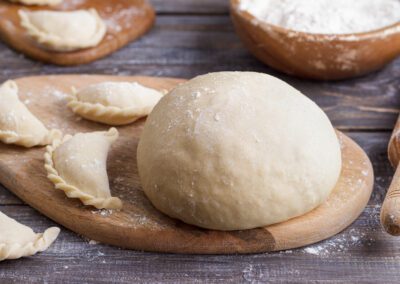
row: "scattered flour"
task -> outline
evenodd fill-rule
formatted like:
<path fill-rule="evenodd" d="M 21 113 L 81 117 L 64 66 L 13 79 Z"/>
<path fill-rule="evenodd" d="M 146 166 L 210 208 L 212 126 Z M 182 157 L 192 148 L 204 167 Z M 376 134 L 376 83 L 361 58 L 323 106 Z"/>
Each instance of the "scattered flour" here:
<path fill-rule="evenodd" d="M 347 34 L 363 32 L 374 30 L 400 22 L 400 0 L 394 0 L 311 0 L 242 0 L 240 4 L 240 9 L 248 12 L 262 21 L 293 30 L 311 33 L 332 34 Z"/>
<path fill-rule="evenodd" d="M 94 240 L 89 240 L 89 244 L 92 245 L 96 245 L 100 243 Z"/>
<path fill-rule="evenodd" d="M 107 217 L 112 215 L 113 214 L 113 210 L 111 209 L 101 209 L 97 210 L 92 210 L 91 213 L 94 214 L 98 214 L 102 216 L 103 217 Z"/>
<path fill-rule="evenodd" d="M 360 246 L 364 243 L 371 245 L 373 240 L 369 239 L 366 239 L 366 235 L 356 229 L 352 229 L 346 234 L 342 234 L 332 237 L 332 238 L 317 244 L 306 247 L 301 251 L 303 252 L 312 255 L 323 257 L 328 257 L 335 254 L 348 251 L 348 250 L 358 246 Z"/>
<path fill-rule="evenodd" d="M 263 268 L 257 265 L 250 264 L 246 266 L 242 272 L 242 276 L 244 281 L 254 283 L 258 280 L 262 280 L 264 276 Z"/>
<path fill-rule="evenodd" d="M 363 214 L 366 220 L 370 220 L 369 227 L 369 232 L 355 228 L 348 230 L 319 243 L 305 247 L 306 248 L 301 249 L 301 252 L 311 255 L 313 255 L 324 258 L 352 250 L 358 247 L 368 246 L 372 246 L 376 241 L 376 232 L 377 230 L 381 231 L 379 218 L 381 206 L 379 205 L 368 205 Z M 289 251 L 284 251 L 280 253 L 289 253 Z"/>

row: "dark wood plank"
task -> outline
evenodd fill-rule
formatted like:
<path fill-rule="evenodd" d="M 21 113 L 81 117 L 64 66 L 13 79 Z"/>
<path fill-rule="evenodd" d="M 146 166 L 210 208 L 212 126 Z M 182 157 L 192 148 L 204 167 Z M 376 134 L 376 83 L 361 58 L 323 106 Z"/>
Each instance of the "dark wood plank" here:
<path fill-rule="evenodd" d="M 132 75 L 137 74 L 157 76 L 166 76 L 190 78 L 194 76 L 208 72 L 230 70 L 263 72 L 277 76 L 298 88 L 324 108 L 336 127 L 342 130 L 391 130 L 400 110 L 400 64 L 400 59 L 391 64 L 381 71 L 362 78 L 338 82 L 317 82 L 300 80 L 280 74 L 261 64 L 248 53 L 235 34 L 227 16 L 159 16 L 155 27 L 152 32 L 137 42 L 126 47 L 107 58 L 88 65 L 68 68 L 46 65 L 29 60 L 0 44 L 0 61 L 5 68 L 0 69 L 0 81 L 12 78 L 31 75 L 46 74 L 89 73 Z"/>
<path fill-rule="evenodd" d="M 186 283 L 197 281 L 214 283 L 221 281 L 233 283 L 258 281 L 281 282 L 302 282 L 334 280 L 338 282 L 365 281 L 384 283 L 395 283 L 400 275 L 400 242 L 381 231 L 379 223 L 379 206 L 369 206 L 360 218 L 349 228 L 329 240 L 304 248 L 282 252 L 252 255 L 214 256 L 159 254 L 123 250 L 103 245 L 92 244 L 76 235 L 64 229 L 55 244 L 47 251 L 36 256 L 16 261 L 8 261 L 0 263 L 0 276 L 3 283 L 14 282 L 37 283 L 111 283 L 118 279 L 118 283 L 147 282 Z M 0 207 L 2 211 L 24 223 L 34 227 L 38 231 L 54 224 L 24 205 Z"/>
<path fill-rule="evenodd" d="M 4 187 L 0 184 L 0 206 L 3 205 L 23 205 L 24 203 L 18 198 L 10 192 Z"/>
<path fill-rule="evenodd" d="M 228 14 L 229 8 L 229 1 L 227 0 L 172 0 L 150 0 L 150 2 L 155 8 L 158 14 L 208 14 L 206 15 L 215 14 Z"/>
<path fill-rule="evenodd" d="M 109 246 L 92 244 L 64 228 L 59 239 L 47 252 L 26 259 L 0 263 L 0 275 L 1 283 L 16 282 L 83 283 L 108 283 L 118 279 L 121 283 L 146 282 L 186 283 L 195 282 L 217 282 L 222 281 L 231 283 L 264 281 L 275 282 L 318 282 L 323 281 L 344 282 L 353 281 L 389 283 L 395 283 L 400 275 L 400 243 L 397 238 L 390 237 L 381 230 L 379 222 L 380 205 L 391 177 L 392 171 L 386 156 L 386 146 L 390 133 L 350 133 L 349 135 L 359 143 L 369 155 L 374 165 L 376 183 L 373 195 L 368 206 L 360 218 L 345 231 L 326 241 L 304 248 L 283 252 L 252 255 L 216 256 L 204 256 L 161 254 L 148 253 L 123 250 Z M 55 224 L 29 207 L 22 205 L 0 206 L 1 211 L 23 223 L 33 227 L 37 232 Z"/>

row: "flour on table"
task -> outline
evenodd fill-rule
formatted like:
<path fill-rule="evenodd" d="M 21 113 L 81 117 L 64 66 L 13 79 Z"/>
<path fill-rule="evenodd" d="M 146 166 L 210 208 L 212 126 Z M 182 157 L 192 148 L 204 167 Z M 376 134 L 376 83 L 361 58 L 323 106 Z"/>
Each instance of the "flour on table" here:
<path fill-rule="evenodd" d="M 336 254 L 340 254 L 348 251 L 358 247 L 372 246 L 376 241 L 375 237 L 377 233 L 374 233 L 380 226 L 379 218 L 381 206 L 379 205 L 369 205 L 365 210 L 362 217 L 371 222 L 370 226 L 368 227 L 368 231 L 357 229 L 359 228 L 353 228 L 343 233 L 339 234 L 319 243 L 311 245 L 301 249 L 301 252 L 311 255 L 314 255 L 320 257 L 328 257 Z"/>
<path fill-rule="evenodd" d="M 95 245 L 99 244 L 99 242 L 94 240 L 89 240 L 89 245 Z"/>

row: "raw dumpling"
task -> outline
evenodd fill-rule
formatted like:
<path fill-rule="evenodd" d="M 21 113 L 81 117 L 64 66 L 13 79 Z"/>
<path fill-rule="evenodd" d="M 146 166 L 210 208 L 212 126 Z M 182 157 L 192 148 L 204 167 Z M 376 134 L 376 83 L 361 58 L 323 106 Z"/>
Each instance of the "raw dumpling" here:
<path fill-rule="evenodd" d="M 1 212 L 0 213 L 0 261 L 7 259 L 15 259 L 36 254 L 37 252 L 41 252 L 47 249 L 55 240 L 59 234 L 60 229 L 56 227 L 49 228 L 43 233 L 39 234 L 35 234 L 32 229 L 17 222 Z"/>
<path fill-rule="evenodd" d="M 111 125 L 122 125 L 132 123 L 140 118 L 148 115 L 164 94 L 156 90 L 145 87 L 136 82 L 104 82 L 97 84 L 91 85 L 81 90 L 77 91 L 73 89 L 73 93 L 68 104 L 72 111 L 89 120 Z"/>
<path fill-rule="evenodd" d="M 66 11 L 26 11 L 20 10 L 19 13 L 21 20 L 21 24 L 35 41 L 44 48 L 54 51 L 72 51 L 97 46 L 101 41 L 106 33 L 106 25 L 100 17 L 95 9 L 88 10 Z"/>
<path fill-rule="evenodd" d="M 61 3 L 62 3 L 63 0 L 8 0 L 15 3 L 20 3 L 26 5 L 57 5 Z"/>
<path fill-rule="evenodd" d="M 111 128 L 108 132 L 79 133 L 73 136 L 66 135 L 62 141 L 58 140 L 53 143 L 53 145 L 47 147 L 47 151 L 45 155 L 45 167 L 47 171 L 49 180 L 54 183 L 56 188 L 64 191 L 67 196 L 71 198 L 78 198 L 86 205 L 91 205 L 99 209 L 120 209 L 122 205 L 121 199 L 111 196 L 106 165 L 109 148 L 113 142 L 117 140 L 118 136 L 118 132 L 115 128 Z"/>
<path fill-rule="evenodd" d="M 16 83 L 10 80 L 4 83 L 0 86 L 0 141 L 7 144 L 13 144 L 28 147 L 51 144 L 54 139 L 61 137 L 61 132 L 57 130 L 53 130 L 49 131 L 27 108 L 19 99 L 18 94 L 18 87 Z"/>

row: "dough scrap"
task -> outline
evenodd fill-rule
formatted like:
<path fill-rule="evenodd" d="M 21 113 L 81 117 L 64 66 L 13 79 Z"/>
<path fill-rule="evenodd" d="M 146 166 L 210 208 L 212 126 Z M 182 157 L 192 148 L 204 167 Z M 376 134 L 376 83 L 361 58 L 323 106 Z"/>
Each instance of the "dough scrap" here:
<path fill-rule="evenodd" d="M 62 133 L 58 130 L 48 130 L 27 108 L 19 99 L 18 94 L 18 86 L 14 81 L 8 80 L 0 86 L 0 141 L 7 144 L 13 144 L 26 147 L 31 147 L 51 144 L 54 139 L 59 139 Z"/>
<path fill-rule="evenodd" d="M 79 133 L 73 136 L 67 135 L 61 140 L 54 141 L 52 145 L 47 146 L 47 150 L 45 154 L 45 167 L 47 171 L 49 180 L 55 185 L 56 189 L 60 189 L 70 198 L 77 198 L 81 200 L 83 204 L 93 206 L 99 209 L 122 209 L 122 203 L 119 198 L 111 196 L 106 166 L 108 153 L 110 147 L 117 139 L 119 135 L 117 129 L 112 128 L 107 132 L 101 132 Z"/>
<path fill-rule="evenodd" d="M 169 216 L 200 227 L 218 230 L 238 230 L 255 228 L 285 221 L 310 211 L 325 201 L 335 186 L 341 171 L 341 148 L 334 129 L 327 116 L 314 102 L 286 83 L 269 75 L 251 72 L 221 72 L 200 76 L 180 85 L 161 99 L 147 119 L 137 150 L 139 176 L 145 193 L 155 207 Z"/>
<path fill-rule="evenodd" d="M 89 120 L 99 122 L 110 125 L 123 125 L 131 123 L 149 114 L 164 94 L 154 89 L 148 88 L 136 82 L 105 82 L 91 85 L 78 91 L 73 88 L 68 105 L 73 112 Z"/>
<path fill-rule="evenodd" d="M 32 229 L 19 223 L 1 212 L 0 213 L 0 261 L 7 259 L 17 259 L 23 257 L 30 256 L 47 249 L 56 239 L 60 233 L 60 229 L 56 227 L 49 228 L 43 233 L 35 234 Z"/>
<path fill-rule="evenodd" d="M 25 28 L 28 34 L 41 46 L 46 49 L 53 51 L 66 52 L 78 50 L 96 46 L 101 42 L 105 35 L 107 29 L 105 24 L 95 9 L 87 10 L 65 11 L 28 11 L 20 10 L 19 13 L 21 21 L 21 26 Z"/>
<path fill-rule="evenodd" d="M 63 0 L 9 0 L 10 2 L 23 4 L 26 5 L 36 5 L 40 6 L 45 5 L 54 6 L 52 5 L 57 5 L 63 2 Z"/>

